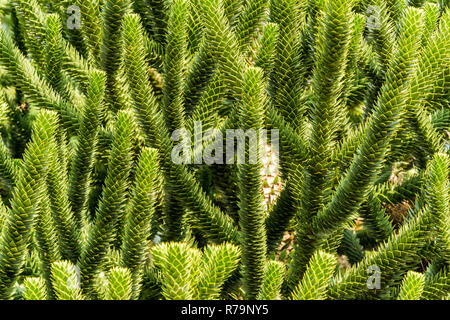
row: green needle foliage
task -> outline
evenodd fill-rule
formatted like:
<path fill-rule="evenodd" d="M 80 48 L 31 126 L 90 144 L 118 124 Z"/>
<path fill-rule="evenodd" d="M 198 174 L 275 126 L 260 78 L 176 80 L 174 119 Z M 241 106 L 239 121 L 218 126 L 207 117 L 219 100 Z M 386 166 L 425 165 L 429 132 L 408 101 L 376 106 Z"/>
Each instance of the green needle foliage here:
<path fill-rule="evenodd" d="M 56 236 L 56 232 L 50 210 L 49 199 L 45 194 L 40 201 L 39 209 L 39 213 L 36 218 L 35 233 L 40 260 L 41 268 L 47 287 L 48 293 L 51 297 L 53 295 L 50 276 L 51 263 L 60 259 L 60 250 Z"/>
<path fill-rule="evenodd" d="M 90 60 L 97 65 L 99 65 L 100 52 L 102 32 L 102 21 L 100 18 L 100 3 L 96 0 L 90 0 L 86 1 L 82 0 L 77 0 L 75 4 L 79 6 L 82 19 L 81 23 L 82 27 L 80 29 L 87 47 L 88 55 Z"/>
<path fill-rule="evenodd" d="M 417 259 L 420 259 L 420 250 L 425 246 L 427 237 L 430 233 L 430 227 L 427 222 L 430 218 L 429 210 L 426 208 L 416 214 L 416 216 L 400 229 L 398 234 L 392 236 L 385 242 L 373 253 L 365 256 L 363 260 L 342 276 L 336 276 L 328 290 L 328 295 L 330 298 L 339 299 L 351 298 L 356 299 L 366 299 L 378 294 L 380 294 L 380 289 L 384 288 L 396 277 L 398 272 L 404 273 L 404 270 L 411 267 Z M 380 279 L 381 284 L 379 289 L 367 286 L 371 273 L 370 271 L 372 266 L 379 268 L 382 275 Z"/>
<path fill-rule="evenodd" d="M 68 193 L 70 202 L 77 222 L 80 223 L 86 208 L 87 200 L 89 189 L 90 176 L 94 165 L 94 155 L 96 150 L 98 131 L 100 125 L 101 109 L 104 96 L 105 84 L 105 79 L 104 74 L 97 72 L 93 72 L 89 77 L 89 82 L 86 96 L 86 100 L 78 133 L 78 143 L 71 165 L 70 180 Z"/>
<path fill-rule="evenodd" d="M 449 298 L 450 286 L 450 138 L 450 8 L 447 1 L 354 0 L 79 0 L 75 1 L 5 0 L 0 11 L 0 275 L 0 299 L 46 300 L 213 299 L 291 300 L 324 299 L 424 300 Z"/>
<path fill-rule="evenodd" d="M 47 294 L 46 290 L 45 283 L 42 278 L 36 277 L 30 277 L 25 279 L 23 283 L 24 289 L 24 291 L 23 296 L 25 300 L 46 300 L 47 298 Z"/>
<path fill-rule="evenodd" d="M 239 211 L 239 218 L 241 229 L 241 246 L 243 251 L 242 258 L 244 288 L 249 299 L 255 299 L 261 287 L 264 271 L 266 248 L 266 238 L 264 226 L 264 218 L 263 197 L 261 192 L 262 184 L 260 173 L 262 166 L 259 158 L 259 154 L 250 154 L 249 143 L 260 145 L 261 141 L 250 141 L 246 143 L 246 148 L 245 156 L 246 164 L 238 165 L 238 176 L 240 196 Z M 242 130 L 253 130 L 256 134 L 257 140 L 262 129 L 265 98 L 262 83 L 262 71 L 254 68 L 249 68 L 244 76 L 244 94 L 241 111 L 240 119 Z M 260 153 L 263 146 L 259 145 L 258 153 Z"/>
<path fill-rule="evenodd" d="M 68 130 L 74 130 L 78 125 L 78 114 L 74 106 L 70 105 L 57 93 L 53 90 L 46 80 L 39 75 L 37 69 L 33 66 L 15 46 L 10 36 L 2 29 L 0 34 L 1 40 L 1 59 L 5 59 L 4 63 L 8 68 L 10 73 L 14 74 L 14 78 L 17 86 L 21 87 L 21 91 L 26 92 L 28 101 L 45 108 L 59 112 L 63 122 Z"/>
<path fill-rule="evenodd" d="M 129 270 L 125 268 L 114 268 L 110 270 L 108 277 L 108 284 L 107 289 L 105 293 L 105 300 L 128 300 L 131 298 L 132 290 L 132 283 L 131 274 Z"/>
<path fill-rule="evenodd" d="M 409 271 L 402 282 L 399 295 L 397 296 L 397 300 L 419 300 L 424 288 L 425 282 L 425 276 L 422 274 L 413 271 Z"/>
<path fill-rule="evenodd" d="M 428 201 L 431 213 L 436 217 L 437 221 L 435 226 L 436 232 L 436 240 L 442 249 L 441 253 L 443 258 L 449 261 L 450 257 L 450 225 L 449 221 L 450 213 L 450 203 L 449 184 L 450 166 L 449 157 L 444 154 L 436 154 L 430 163 L 427 169 L 427 176 L 425 188 L 425 197 Z"/>
<path fill-rule="evenodd" d="M 224 243 L 218 246 L 207 246 L 204 250 L 202 257 L 202 268 L 200 277 L 196 284 L 196 291 L 194 295 L 194 299 L 205 300 L 209 300 L 218 299 L 223 285 L 228 278 L 237 267 L 240 260 L 240 255 L 241 253 L 239 247 L 226 243 Z"/>
<path fill-rule="evenodd" d="M 0 293 L 2 298 L 6 299 L 11 297 L 11 290 L 17 278 L 21 273 L 30 236 L 36 221 L 36 217 L 39 213 L 39 204 L 44 192 L 44 185 L 46 176 L 48 172 L 49 158 L 51 147 L 54 142 L 57 125 L 57 114 L 50 111 L 43 111 L 36 120 L 33 127 L 32 139 L 24 153 L 24 162 L 19 175 L 10 203 L 11 207 L 8 209 L 7 224 L 2 230 L 0 264 L 0 276 L 1 280 Z"/>
<path fill-rule="evenodd" d="M 140 289 L 139 289 L 143 274 L 149 245 L 148 236 L 151 229 L 152 218 L 155 210 L 157 185 L 155 179 L 157 175 L 158 160 L 157 159 L 157 151 L 154 149 L 144 149 L 141 154 L 136 174 L 133 197 L 130 201 L 130 206 L 125 218 L 124 233 L 121 251 L 122 265 L 128 268 L 132 272 L 133 282 L 132 290 L 135 298 L 139 296 Z"/>
<path fill-rule="evenodd" d="M 208 299 L 217 299 L 221 288 L 225 282 L 236 268 L 239 262 L 240 256 L 240 252 L 239 248 L 233 245 L 226 243 L 217 246 L 213 245 L 207 246 L 203 252 L 196 248 L 190 246 L 190 244 L 185 242 L 167 242 L 157 246 L 152 249 L 152 254 L 154 262 L 157 268 L 161 270 L 162 278 L 162 294 L 166 299 L 177 300 Z"/>
<path fill-rule="evenodd" d="M 152 254 L 155 265 L 161 270 L 163 279 L 162 287 L 162 294 L 166 299 L 175 300 L 191 300 L 194 296 L 194 290 L 193 283 L 198 275 L 196 270 L 200 263 L 200 254 L 196 249 L 192 248 L 191 249 L 187 243 L 181 243 L 167 242 L 156 247 L 152 250 Z"/>
<path fill-rule="evenodd" d="M 231 224 L 229 218 L 214 205 L 206 193 L 202 190 L 200 184 L 184 165 L 174 165 L 171 158 L 172 144 L 170 140 L 168 129 L 165 127 L 162 112 L 159 108 L 150 83 L 145 72 L 145 61 L 142 55 L 144 48 L 144 36 L 139 19 L 134 15 L 128 15 L 124 22 L 124 41 L 125 45 L 124 60 L 131 89 L 131 94 L 135 102 L 134 106 L 138 123 L 150 146 L 158 149 L 161 159 L 161 166 L 166 180 L 169 179 L 172 167 L 181 187 L 177 192 L 189 209 L 199 214 L 200 227 L 206 236 L 217 242 L 229 240 L 237 241 L 237 231 L 235 226 Z"/>
<path fill-rule="evenodd" d="M 259 0 L 257 1 L 250 1 L 245 3 L 244 7 L 239 15 L 239 20 L 236 25 L 236 34 L 241 47 L 243 52 L 247 50 L 259 28 L 261 28 L 262 23 L 266 18 L 267 13 L 269 5 L 269 0 Z"/>
<path fill-rule="evenodd" d="M 106 1 L 102 12 L 103 17 L 102 22 L 102 40 L 100 46 L 100 57 L 101 65 L 106 74 L 107 101 L 111 110 L 116 111 L 124 107 L 119 103 L 123 102 L 123 97 L 120 90 L 118 78 L 119 74 L 120 60 L 121 35 L 122 21 L 124 16 L 130 9 L 130 0 L 120 0 L 116 1 L 112 0 L 110 1 Z"/>
<path fill-rule="evenodd" d="M 269 77 L 272 71 L 273 66 L 275 57 L 276 48 L 278 40 L 279 32 L 279 28 L 277 24 L 268 22 L 264 29 L 263 34 L 261 40 L 261 44 L 255 58 L 255 66 L 260 67 L 264 72 L 266 77 Z"/>
<path fill-rule="evenodd" d="M 18 170 L 9 150 L 6 145 L 2 142 L 0 142 L 0 172 L 2 187 L 2 189 L 8 198 L 12 195 L 12 191 L 14 187 L 18 177 Z"/>
<path fill-rule="evenodd" d="M 92 228 L 89 233 L 86 245 L 80 257 L 80 266 L 83 283 L 88 291 L 90 286 L 97 266 L 101 264 L 107 253 L 108 247 L 117 236 L 118 229 L 117 225 L 125 208 L 124 204 L 130 169 L 132 154 L 132 148 L 135 132 L 134 120 L 131 113 L 127 111 L 122 111 L 118 113 L 114 131 L 111 153 L 109 158 L 107 175 L 105 179 L 105 185 L 94 220 Z"/>
<path fill-rule="evenodd" d="M 330 149 L 333 144 L 338 125 L 344 125 L 338 119 L 343 112 L 339 105 L 339 95 L 342 78 L 345 68 L 345 62 L 348 51 L 352 25 L 351 1 L 345 1 L 335 2 L 330 0 L 327 4 L 326 13 L 321 21 L 321 26 L 317 35 L 316 56 L 317 61 L 313 71 L 312 86 L 313 93 L 312 104 L 312 130 L 310 144 L 311 153 L 303 184 L 302 205 L 301 211 L 302 229 L 298 232 L 299 240 L 296 244 L 300 250 L 296 250 L 295 267 L 299 261 L 300 256 L 304 251 L 315 250 L 307 241 L 307 234 L 312 233 L 307 226 L 310 222 L 313 213 L 317 212 L 322 204 L 322 199 L 326 194 L 327 169 L 329 162 Z M 295 277 L 300 277 L 305 270 L 294 270 Z M 301 262 L 302 268 L 304 263 L 308 260 Z M 309 252 L 303 257 L 308 257 Z"/>
<path fill-rule="evenodd" d="M 57 300 L 83 300 L 84 298 L 81 292 L 80 286 L 80 282 L 79 273 L 76 267 L 71 263 L 67 261 L 58 261 L 53 263 L 51 269 L 52 281 L 52 285 L 54 289 Z"/>
<path fill-rule="evenodd" d="M 430 276 L 425 279 L 425 286 L 422 293 L 421 298 L 423 300 L 439 300 L 444 299 L 448 297 L 448 293 L 450 289 L 450 282 L 448 277 L 449 273 L 448 269 L 449 268 L 445 267 L 438 273 Z"/>
<path fill-rule="evenodd" d="M 166 37 L 166 47 L 164 63 L 164 75 L 165 73 L 163 92 L 163 112 L 166 125 L 170 133 L 185 127 L 185 115 L 183 101 L 183 91 L 184 83 L 183 79 L 185 65 L 187 40 L 187 30 L 186 26 L 188 3 L 184 0 L 176 0 L 171 3 L 169 11 L 169 21 L 167 27 L 170 31 Z M 171 241 L 182 239 L 184 230 L 184 209 L 177 196 L 176 185 L 172 180 L 175 173 L 170 170 L 168 176 L 166 187 L 167 188 L 165 202 L 165 222 L 167 226 L 166 240 Z"/>
<path fill-rule="evenodd" d="M 322 300 L 326 298 L 326 290 L 335 270 L 336 260 L 334 256 L 325 252 L 318 250 L 311 259 L 307 269 L 300 283 L 294 290 L 292 294 L 292 299 L 305 300 Z"/>
<path fill-rule="evenodd" d="M 274 106 L 280 110 L 281 115 L 285 117 L 293 127 L 294 131 L 302 124 L 296 118 L 302 116 L 302 106 L 299 102 L 303 80 L 302 75 L 302 66 L 300 58 L 301 47 L 300 38 L 301 25 L 303 21 L 301 16 L 298 2 L 292 1 L 277 0 L 270 3 L 270 20 L 274 23 L 278 25 L 279 30 L 275 53 L 273 73 L 271 75 L 271 91 Z"/>
<path fill-rule="evenodd" d="M 46 34 L 46 70 L 45 70 L 47 79 L 50 84 L 54 89 L 59 91 L 63 91 L 62 74 L 61 70 L 63 49 L 62 37 L 61 22 L 59 16 L 55 14 L 50 14 L 47 19 Z"/>
<path fill-rule="evenodd" d="M 53 224 L 58 234 L 57 238 L 54 238 L 55 242 L 59 247 L 58 251 L 63 259 L 69 260 L 75 263 L 80 253 L 80 245 L 77 239 L 79 236 L 73 212 L 72 212 L 69 200 L 67 170 L 60 170 L 67 168 L 66 153 L 66 137 L 64 134 L 59 137 L 52 154 L 52 161 L 50 165 L 47 180 L 47 186 L 51 215 L 49 225 Z"/>
<path fill-rule="evenodd" d="M 276 300 L 280 299 L 281 295 L 281 289 L 282 285 L 285 275 L 285 268 L 282 262 L 272 260 L 267 263 L 265 268 L 264 279 L 259 292 L 257 299 L 260 300 Z"/>

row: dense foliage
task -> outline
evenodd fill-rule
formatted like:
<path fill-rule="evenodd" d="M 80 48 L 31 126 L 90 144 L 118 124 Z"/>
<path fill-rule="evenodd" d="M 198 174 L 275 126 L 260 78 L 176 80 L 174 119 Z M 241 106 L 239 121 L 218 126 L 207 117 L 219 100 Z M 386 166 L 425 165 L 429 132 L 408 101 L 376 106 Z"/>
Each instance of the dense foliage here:
<path fill-rule="evenodd" d="M 0 299 L 450 299 L 450 6 L 447 0 L 83 0 L 18 0 L 1 2 L 0 69 Z M 202 136 L 215 127 L 214 135 L 185 146 L 194 159 L 202 159 L 202 150 L 221 150 L 216 141 L 230 129 L 263 131 L 271 129 L 271 143 L 263 150 L 279 148 L 275 160 L 258 156 L 255 162 L 211 163 L 192 161 L 177 163 L 172 156 L 177 144 L 172 133 L 184 128 L 193 135 L 200 123 Z M 250 159 L 252 142 L 245 142 L 244 159 Z"/>

